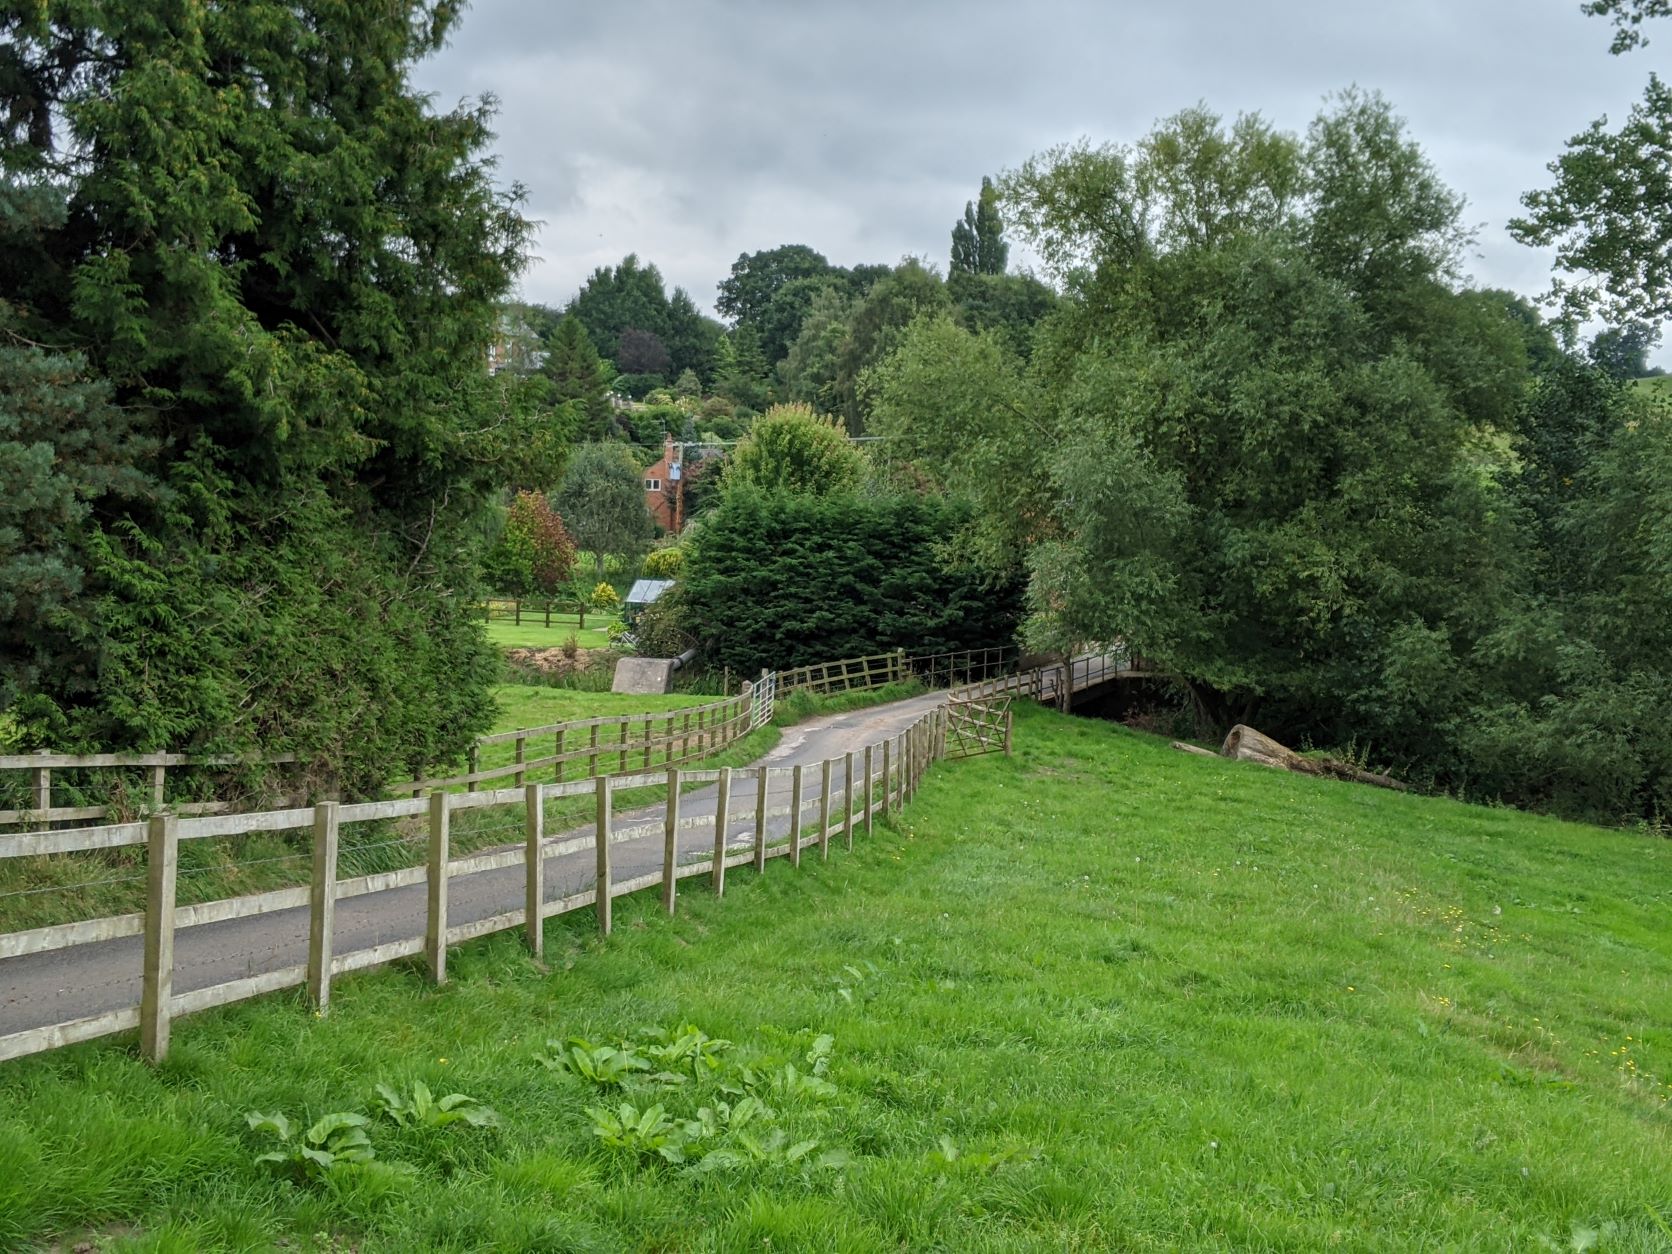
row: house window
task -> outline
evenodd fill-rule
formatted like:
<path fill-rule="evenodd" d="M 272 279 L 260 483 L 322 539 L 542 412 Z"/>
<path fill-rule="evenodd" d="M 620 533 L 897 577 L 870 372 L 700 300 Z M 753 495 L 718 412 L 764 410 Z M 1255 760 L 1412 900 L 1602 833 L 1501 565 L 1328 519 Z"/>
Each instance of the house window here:
<path fill-rule="evenodd" d="M 661 481 L 656 478 L 646 478 L 644 481 L 644 487 L 646 492 L 656 492 L 661 490 Z"/>

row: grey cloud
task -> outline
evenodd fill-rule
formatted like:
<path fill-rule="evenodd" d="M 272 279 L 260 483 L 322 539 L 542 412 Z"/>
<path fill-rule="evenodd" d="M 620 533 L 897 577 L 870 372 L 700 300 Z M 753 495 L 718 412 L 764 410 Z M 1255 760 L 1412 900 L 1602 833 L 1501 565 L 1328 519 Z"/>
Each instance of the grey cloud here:
<path fill-rule="evenodd" d="M 1158 119 L 1201 101 L 1226 115 L 1257 110 L 1282 127 L 1302 130 L 1326 94 L 1355 83 L 1387 94 L 1481 227 L 1471 266 L 1478 281 L 1538 293 L 1548 281 L 1548 258 L 1510 242 L 1504 225 L 1568 137 L 1602 114 L 1623 115 L 1649 75 L 1651 54 L 1610 58 L 1606 26 L 1580 14 L 1578 0 L 1417 0 L 1379 5 L 1350 0 L 1205 0 L 1167 5 L 1056 0 L 1033 4 L 862 0 L 846 4 L 644 0 L 589 6 L 522 0 L 477 0 L 446 50 L 419 68 L 417 81 L 442 103 L 491 91 L 499 97 L 500 176 L 529 188 L 528 213 L 543 220 L 524 293 L 549 304 L 566 301 L 593 268 L 634 250 L 706 307 L 738 253 L 804 241 L 844 265 L 921 255 L 944 265 L 950 225 L 981 179 L 1065 139 L 1135 141 Z"/>

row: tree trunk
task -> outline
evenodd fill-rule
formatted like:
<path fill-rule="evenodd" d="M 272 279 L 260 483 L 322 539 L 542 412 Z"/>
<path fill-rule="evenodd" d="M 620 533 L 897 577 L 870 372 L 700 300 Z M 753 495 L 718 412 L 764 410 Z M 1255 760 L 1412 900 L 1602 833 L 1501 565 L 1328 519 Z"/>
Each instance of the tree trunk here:
<path fill-rule="evenodd" d="M 1371 784 L 1405 792 L 1409 785 L 1385 775 L 1364 771 L 1345 763 L 1326 758 L 1321 759 L 1305 757 L 1246 725 L 1238 724 L 1230 730 L 1221 748 L 1221 756 L 1235 760 L 1251 761 L 1293 772 Z"/>

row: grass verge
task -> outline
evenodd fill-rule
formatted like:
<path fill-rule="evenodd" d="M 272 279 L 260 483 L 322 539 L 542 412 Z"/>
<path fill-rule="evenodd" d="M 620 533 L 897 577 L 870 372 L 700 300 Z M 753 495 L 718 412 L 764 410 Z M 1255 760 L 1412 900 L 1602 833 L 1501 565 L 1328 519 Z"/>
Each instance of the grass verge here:
<path fill-rule="evenodd" d="M 720 902 L 689 880 L 674 920 L 647 893 L 617 902 L 615 936 L 600 943 L 584 910 L 549 924 L 546 970 L 530 964 L 513 934 L 462 946 L 441 991 L 401 969 L 342 980 L 326 1020 L 285 995 L 185 1020 L 167 1066 L 147 1069 L 123 1045 L 95 1044 L 0 1067 L 0 1248 L 106 1232 L 110 1251 L 219 1248 L 586 1250 L 1563 1249 L 1662 1252 L 1672 1203 L 1671 842 L 1185 756 L 1122 729 L 1018 707 L 1017 754 L 937 765 L 906 815 L 846 856 L 734 873 Z M 376 1083 L 474 1095 L 500 1112 L 498 1128 L 372 1125 L 378 1167 L 345 1167 L 292 1179 L 254 1160 L 267 1144 L 246 1128 L 244 1112 L 373 1112 Z M 602 1083 L 538 1064 L 548 1039 L 658 1049 L 650 1031 L 688 1024 L 735 1043 L 681 1082 Z M 666 1120 L 619 1129 L 622 1102 Z M 734 1128 L 745 1094 L 770 1112 Z"/>

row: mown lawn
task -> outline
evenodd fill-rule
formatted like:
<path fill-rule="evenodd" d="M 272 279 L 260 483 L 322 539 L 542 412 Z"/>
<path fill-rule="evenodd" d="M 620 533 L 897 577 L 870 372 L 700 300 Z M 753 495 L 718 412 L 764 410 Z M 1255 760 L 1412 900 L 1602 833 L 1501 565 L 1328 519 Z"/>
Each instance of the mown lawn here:
<path fill-rule="evenodd" d="M 506 934 L 462 948 L 439 992 L 410 968 L 341 980 L 324 1020 L 287 995 L 182 1021 L 168 1065 L 152 1072 L 123 1045 L 96 1045 L 0 1066 L 0 1248 L 109 1233 L 108 1249 L 293 1248 L 383 1250 L 784 1250 L 1419 1249 L 1660 1251 L 1672 1241 L 1672 842 L 1188 757 L 1125 730 L 1028 709 L 1019 720 L 1016 757 L 937 765 L 902 823 L 823 864 L 734 873 L 722 902 L 688 879 L 673 921 L 646 895 L 617 904 L 615 936 L 600 943 L 585 911 L 552 922 L 544 971 Z M 421 1080 L 496 1107 L 499 1128 L 369 1128 L 379 1163 L 294 1183 L 253 1162 L 266 1145 L 245 1128 L 245 1111 L 281 1112 L 297 1120 L 372 1108 L 372 1086 Z M 735 1044 L 684 1084 L 638 1080 L 617 1091 L 536 1063 L 548 1037 L 614 1044 L 687 1023 Z M 709 1131 L 670 1156 L 604 1145 L 586 1108 L 659 1105 L 677 1124 L 753 1093 L 769 1111 L 744 1128 Z"/>
<path fill-rule="evenodd" d="M 488 640 L 502 649 L 521 648 L 560 648 L 573 636 L 579 647 L 589 649 L 608 647 L 607 628 L 618 620 L 618 615 L 589 612 L 586 617 L 586 627 L 582 630 L 573 615 L 565 615 L 561 624 L 554 613 L 552 627 L 546 627 L 542 616 L 529 612 L 520 625 L 509 620 L 497 619 L 484 624 Z"/>

